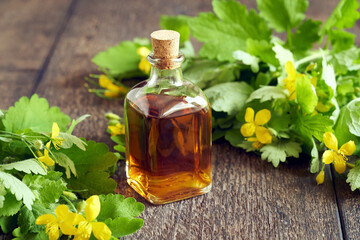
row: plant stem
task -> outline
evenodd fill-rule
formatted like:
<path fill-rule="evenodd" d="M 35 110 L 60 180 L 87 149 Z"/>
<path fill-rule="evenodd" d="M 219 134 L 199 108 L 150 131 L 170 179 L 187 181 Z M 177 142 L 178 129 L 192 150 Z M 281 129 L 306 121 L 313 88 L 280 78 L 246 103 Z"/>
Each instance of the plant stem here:
<path fill-rule="evenodd" d="M 321 57 L 326 56 L 329 54 L 329 51 L 325 50 L 326 51 L 319 51 L 311 55 L 301 59 L 295 62 L 295 67 L 297 67 L 307 62 L 309 62 L 315 60 L 319 58 L 323 58 Z"/>
<path fill-rule="evenodd" d="M 291 29 L 289 26 L 287 29 L 287 40 L 289 44 L 289 48 L 292 49 L 293 48 L 292 39 L 292 35 L 291 37 L 292 34 Z"/>
<path fill-rule="evenodd" d="M 61 198 L 63 198 L 70 206 L 74 211 L 75 212 L 77 212 L 77 210 L 73 204 L 66 196 L 62 195 L 61 194 Z"/>
<path fill-rule="evenodd" d="M 346 163 L 347 167 L 351 169 L 355 167 L 355 165 L 351 163 L 347 163 L 349 162 Z"/>

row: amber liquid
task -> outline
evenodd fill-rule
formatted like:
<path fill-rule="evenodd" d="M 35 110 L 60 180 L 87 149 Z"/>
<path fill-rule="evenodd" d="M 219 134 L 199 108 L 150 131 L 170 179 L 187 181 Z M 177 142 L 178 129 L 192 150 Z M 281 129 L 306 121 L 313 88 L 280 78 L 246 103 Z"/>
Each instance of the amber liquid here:
<path fill-rule="evenodd" d="M 185 97 L 149 94 L 133 102 L 126 100 L 126 118 L 127 130 L 126 134 L 127 160 L 127 171 L 128 183 L 141 195 L 149 201 L 155 204 L 162 204 L 188 198 L 208 192 L 211 188 L 211 114 L 209 106 L 203 107 L 188 103 Z"/>

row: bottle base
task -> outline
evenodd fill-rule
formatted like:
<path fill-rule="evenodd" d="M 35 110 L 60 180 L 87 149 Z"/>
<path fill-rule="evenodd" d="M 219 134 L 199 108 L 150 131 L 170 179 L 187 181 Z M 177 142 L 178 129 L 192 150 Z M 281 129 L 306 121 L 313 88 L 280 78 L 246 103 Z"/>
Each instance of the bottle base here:
<path fill-rule="evenodd" d="M 212 184 L 211 183 L 205 187 L 201 188 L 190 188 L 182 189 L 181 191 L 171 192 L 166 195 L 162 197 L 156 196 L 146 191 L 142 185 L 136 181 L 132 179 L 128 178 L 127 181 L 130 186 L 139 194 L 149 202 L 153 204 L 158 205 L 165 204 L 182 200 L 197 196 L 202 195 L 209 192 L 212 188 Z"/>

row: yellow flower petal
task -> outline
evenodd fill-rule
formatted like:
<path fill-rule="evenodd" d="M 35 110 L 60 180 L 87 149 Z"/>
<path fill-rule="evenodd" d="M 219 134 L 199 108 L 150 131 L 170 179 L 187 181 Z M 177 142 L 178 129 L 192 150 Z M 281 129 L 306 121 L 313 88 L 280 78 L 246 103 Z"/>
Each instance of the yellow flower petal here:
<path fill-rule="evenodd" d="M 336 153 L 338 150 L 338 141 L 336 137 L 333 133 L 329 132 L 325 132 L 327 133 L 324 133 L 323 138 L 325 144 L 327 148 L 334 150 Z"/>
<path fill-rule="evenodd" d="M 339 155 L 335 158 L 334 165 L 336 172 L 340 173 L 339 174 L 343 173 L 346 169 L 346 162 L 342 157 L 342 156 L 338 154 Z"/>
<path fill-rule="evenodd" d="M 323 183 L 324 181 L 324 171 L 320 171 L 316 178 L 317 183 L 318 185 Z"/>
<path fill-rule="evenodd" d="M 105 223 L 101 222 L 94 222 L 93 224 L 92 222 L 92 227 L 94 236 L 99 240 L 106 240 L 110 239 L 110 238 L 112 234 L 111 230 L 108 227 Z"/>
<path fill-rule="evenodd" d="M 48 234 L 49 238 L 49 240 L 57 240 L 59 237 L 59 228 L 57 224 L 55 223 L 50 223 L 46 225 L 46 233 Z"/>
<path fill-rule="evenodd" d="M 42 215 L 37 218 L 35 223 L 38 225 L 48 224 L 48 223 L 52 222 L 56 222 L 56 217 L 54 215 L 50 214 L 46 214 Z"/>
<path fill-rule="evenodd" d="M 52 126 L 52 136 L 50 137 L 55 138 L 59 135 L 60 131 L 60 130 L 58 125 L 55 121 Z"/>
<path fill-rule="evenodd" d="M 254 110 L 252 108 L 248 107 L 246 110 L 245 117 L 245 121 L 248 123 L 253 123 L 254 121 Z"/>
<path fill-rule="evenodd" d="M 137 54 L 144 58 L 145 57 L 147 57 L 150 53 L 151 52 L 148 48 L 144 47 L 141 47 L 137 49 Z"/>
<path fill-rule="evenodd" d="M 288 61 L 285 65 L 285 69 L 288 75 L 288 78 L 291 79 L 296 79 L 296 70 L 292 62 L 290 61 Z"/>
<path fill-rule="evenodd" d="M 106 88 L 107 90 L 108 85 L 109 85 L 113 84 L 111 80 L 105 75 L 101 74 L 103 75 L 100 75 L 99 80 L 99 84 L 102 88 Z"/>
<path fill-rule="evenodd" d="M 105 96 L 110 98 L 114 98 L 119 96 L 119 93 L 117 92 L 115 92 L 111 90 L 106 90 L 104 93 Z"/>
<path fill-rule="evenodd" d="M 340 151 L 343 154 L 349 156 L 353 154 L 356 148 L 354 141 L 350 141 L 346 143 L 341 146 Z"/>
<path fill-rule="evenodd" d="M 258 149 L 262 147 L 264 145 L 262 143 L 258 141 L 254 141 L 252 145 L 253 148 Z"/>
<path fill-rule="evenodd" d="M 62 222 L 64 223 L 60 223 L 59 226 L 63 234 L 70 235 L 75 235 L 77 233 L 77 229 L 75 228 L 71 222 Z"/>
<path fill-rule="evenodd" d="M 125 126 L 123 124 L 119 123 L 115 124 L 117 125 L 108 126 L 109 129 L 112 136 L 120 135 L 124 135 L 125 133 Z"/>
<path fill-rule="evenodd" d="M 254 123 L 247 123 L 243 124 L 240 130 L 242 135 L 245 137 L 249 137 L 253 135 L 255 132 L 256 127 Z"/>
<path fill-rule="evenodd" d="M 264 127 L 260 126 L 257 126 L 255 131 L 256 137 L 260 143 L 265 144 L 270 144 L 272 141 L 272 137 L 268 129 Z"/>
<path fill-rule="evenodd" d="M 91 236 L 92 229 L 92 225 L 88 222 L 87 221 L 83 221 L 78 224 L 78 230 L 73 240 L 88 240 Z"/>
<path fill-rule="evenodd" d="M 145 59 L 147 58 L 144 58 L 140 60 L 138 67 L 140 70 L 146 74 L 150 74 L 149 73 L 151 69 L 151 64 Z"/>
<path fill-rule="evenodd" d="M 69 212 L 69 208 L 66 205 L 62 204 L 58 206 L 57 206 L 55 210 L 55 214 L 57 218 L 59 221 L 63 221 L 63 220 L 67 219 L 67 215 L 71 212 Z"/>
<path fill-rule="evenodd" d="M 334 152 L 330 150 L 326 150 L 323 154 L 322 159 L 325 164 L 329 164 L 333 162 L 335 159 L 337 154 Z"/>
<path fill-rule="evenodd" d="M 40 161 L 44 163 L 48 166 L 53 166 L 55 163 L 49 156 L 47 153 L 46 155 L 38 158 L 39 160 Z"/>
<path fill-rule="evenodd" d="M 267 109 L 264 109 L 260 110 L 260 111 L 256 113 L 255 118 L 255 124 L 258 125 L 263 125 L 267 123 L 271 118 L 271 112 Z"/>
<path fill-rule="evenodd" d="M 86 200 L 85 213 L 86 219 L 90 222 L 96 219 L 96 218 L 99 214 L 100 210 L 100 201 L 98 196 L 96 195 L 94 195 L 90 197 Z"/>

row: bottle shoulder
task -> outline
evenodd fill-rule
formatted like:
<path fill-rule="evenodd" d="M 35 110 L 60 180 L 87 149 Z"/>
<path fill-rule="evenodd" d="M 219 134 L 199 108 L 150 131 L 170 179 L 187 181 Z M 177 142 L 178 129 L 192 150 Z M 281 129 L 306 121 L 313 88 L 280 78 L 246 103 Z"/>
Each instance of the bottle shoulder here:
<path fill-rule="evenodd" d="M 210 112 L 210 107 L 208 101 L 201 89 L 192 83 L 187 81 L 183 81 L 175 84 L 169 83 L 160 83 L 155 85 L 148 80 L 144 81 L 139 83 L 132 88 L 127 94 L 125 102 L 125 108 L 131 106 L 146 115 L 157 115 L 154 117 L 166 117 L 178 115 L 182 115 L 198 111 Z"/>

